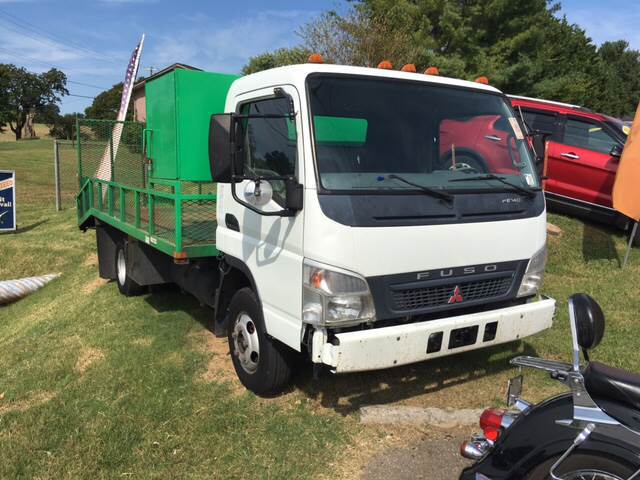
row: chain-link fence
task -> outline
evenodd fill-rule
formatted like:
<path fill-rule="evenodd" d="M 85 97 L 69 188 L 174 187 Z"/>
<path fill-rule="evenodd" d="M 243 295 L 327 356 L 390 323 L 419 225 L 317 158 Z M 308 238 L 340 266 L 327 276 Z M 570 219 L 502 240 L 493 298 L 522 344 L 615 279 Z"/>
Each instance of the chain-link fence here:
<path fill-rule="evenodd" d="M 99 120 L 80 120 L 72 140 L 56 140 L 54 144 L 54 170 L 56 181 L 56 206 L 58 210 L 75 206 L 75 199 L 83 178 L 99 178 L 110 181 L 114 181 L 143 189 L 146 183 L 146 171 L 143 152 L 142 135 L 144 124 L 137 122 L 119 122 Z M 78 139 L 82 145 L 79 158 Z"/>
<path fill-rule="evenodd" d="M 53 157 L 55 180 L 56 210 L 75 208 L 75 198 L 78 192 L 77 161 L 77 144 L 75 140 L 54 140 L 54 146 Z"/>

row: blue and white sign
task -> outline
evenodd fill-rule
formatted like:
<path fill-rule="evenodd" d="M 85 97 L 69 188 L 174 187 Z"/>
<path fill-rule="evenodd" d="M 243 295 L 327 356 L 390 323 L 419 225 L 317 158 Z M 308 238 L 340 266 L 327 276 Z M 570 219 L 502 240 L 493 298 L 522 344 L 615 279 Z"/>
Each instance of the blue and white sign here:
<path fill-rule="evenodd" d="M 9 231 L 16 231 L 16 225 L 15 194 L 16 187 L 15 184 L 15 171 L 10 171 L 0 170 L 0 232 Z"/>

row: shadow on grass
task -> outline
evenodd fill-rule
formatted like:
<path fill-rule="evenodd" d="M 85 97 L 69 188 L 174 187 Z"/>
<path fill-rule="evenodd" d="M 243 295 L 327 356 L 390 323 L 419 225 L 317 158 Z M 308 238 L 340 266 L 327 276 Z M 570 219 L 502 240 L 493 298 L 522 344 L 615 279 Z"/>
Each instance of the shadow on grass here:
<path fill-rule="evenodd" d="M 149 294 L 145 296 L 145 301 L 155 310 L 160 313 L 169 312 L 184 312 L 190 315 L 193 319 L 202 324 L 205 328 L 209 328 L 209 322 L 211 322 L 213 317 L 213 311 L 211 308 L 201 305 L 196 298 L 187 293 L 182 293 L 178 286 L 170 285 L 165 285 L 161 286 L 154 286 L 150 288 Z"/>
<path fill-rule="evenodd" d="M 38 227 L 43 224 L 48 222 L 48 220 L 44 219 L 26 226 L 24 227 L 18 227 L 15 232 L 16 234 L 25 233 Z"/>
<path fill-rule="evenodd" d="M 295 358 L 295 374 L 291 390 L 298 389 L 307 396 L 317 401 L 324 407 L 343 415 L 348 415 L 367 405 L 389 404 L 421 395 L 442 391 L 452 387 L 473 382 L 511 369 L 509 359 L 519 355 L 537 356 L 535 349 L 528 343 L 520 341 L 510 343 L 409 365 L 389 369 L 358 373 L 333 375 L 327 372 L 314 380 L 312 364 L 305 354 L 298 354 Z M 150 294 L 144 298 L 156 312 L 169 312 L 178 311 L 185 312 L 198 322 L 208 329 L 213 316 L 213 310 L 202 305 L 191 295 L 182 293 L 177 286 L 152 287 Z"/>
<path fill-rule="evenodd" d="M 585 221 L 583 232 L 583 243 L 582 247 L 583 253 L 583 257 L 586 262 L 597 260 L 615 260 L 620 267 L 620 259 L 616 250 L 613 236 L 615 230 L 606 228 L 606 226 L 594 225 Z"/>
<path fill-rule="evenodd" d="M 358 410 L 363 406 L 393 403 L 420 395 L 437 392 L 452 387 L 470 382 L 511 369 L 508 359 L 520 355 L 537 356 L 535 349 L 528 343 L 518 341 L 485 349 L 474 351 L 380 371 L 335 375 L 325 375 L 314 381 L 310 368 L 306 368 L 299 373 L 296 386 L 310 397 L 318 400 L 324 407 L 332 409 L 338 413 L 346 415 Z"/>

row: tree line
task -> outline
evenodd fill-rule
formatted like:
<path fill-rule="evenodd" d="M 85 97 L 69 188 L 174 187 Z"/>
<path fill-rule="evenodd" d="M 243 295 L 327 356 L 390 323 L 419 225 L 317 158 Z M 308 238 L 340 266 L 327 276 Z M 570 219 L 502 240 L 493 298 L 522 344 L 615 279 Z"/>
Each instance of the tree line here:
<path fill-rule="evenodd" d="M 491 84 L 508 93 L 573 103 L 619 117 L 632 117 L 640 98 L 640 52 L 629 48 L 629 43 L 623 40 L 602 43 L 598 48 L 583 29 L 559 15 L 560 4 L 550 0 L 357 0 L 343 15 L 330 10 L 298 30 L 300 44 L 292 48 L 284 48 L 252 57 L 243 69 L 244 74 L 284 65 L 305 62 L 310 53 L 320 53 L 328 63 L 374 67 L 383 59 L 390 60 L 396 69 L 411 62 L 421 71 L 431 66 L 437 67 L 441 75 L 471 80 L 481 76 L 488 77 Z"/>
<path fill-rule="evenodd" d="M 620 117 L 632 117 L 640 98 L 640 53 L 621 40 L 595 45 L 583 29 L 559 15 L 561 4 L 547 0 L 354 0 L 343 15 L 329 10 L 299 29 L 300 45 L 264 53 L 250 58 L 242 71 L 247 74 L 274 67 L 306 62 L 310 53 L 320 53 L 327 63 L 375 67 L 382 59 L 391 61 L 396 69 L 407 63 L 414 63 L 420 71 L 433 66 L 437 67 L 441 75 L 471 80 L 480 76 L 487 76 L 491 84 L 507 93 L 568 102 Z M 115 120 L 119 106 L 122 82 L 96 96 L 84 113 L 61 115 L 58 105 L 62 97 L 68 94 L 65 74 L 54 67 L 45 73 L 33 73 L 10 64 L 0 64 L 0 133 L 7 127 L 20 139 L 26 126 L 35 120 L 49 126 L 51 135 L 57 138 L 72 138 L 76 116 Z"/>

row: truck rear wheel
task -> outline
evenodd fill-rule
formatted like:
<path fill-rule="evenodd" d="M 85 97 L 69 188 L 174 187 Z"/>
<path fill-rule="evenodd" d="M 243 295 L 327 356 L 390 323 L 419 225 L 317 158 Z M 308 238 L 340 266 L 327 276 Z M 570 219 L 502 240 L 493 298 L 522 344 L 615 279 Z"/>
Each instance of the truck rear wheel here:
<path fill-rule="evenodd" d="M 145 292 L 145 288 L 134 281 L 129 275 L 127 268 L 127 241 L 122 241 L 116 246 L 115 263 L 116 280 L 120 293 L 126 296 L 134 296 L 139 295 Z"/>
<path fill-rule="evenodd" d="M 287 352 L 287 347 L 278 343 L 267 335 L 261 308 L 254 292 L 249 288 L 241 288 L 232 298 L 229 308 L 229 319 L 228 342 L 235 371 L 241 382 L 246 388 L 258 395 L 272 395 L 280 392 L 288 385 L 291 377 L 291 352 Z"/>

